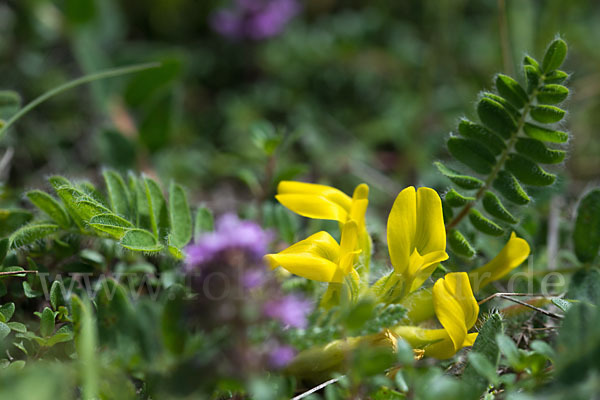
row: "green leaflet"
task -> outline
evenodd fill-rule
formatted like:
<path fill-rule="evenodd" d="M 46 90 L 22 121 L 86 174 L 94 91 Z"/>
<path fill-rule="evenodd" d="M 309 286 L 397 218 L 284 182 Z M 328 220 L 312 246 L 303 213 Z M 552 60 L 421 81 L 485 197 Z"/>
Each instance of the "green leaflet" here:
<path fill-rule="evenodd" d="M 507 75 L 499 74 L 496 78 L 496 88 L 499 94 L 506 99 L 513 105 L 519 109 L 524 107 L 525 103 L 528 101 L 528 97 L 525 91 L 517 81 Z"/>
<path fill-rule="evenodd" d="M 78 186 L 83 193 L 90 199 L 95 202 L 106 208 L 110 207 L 109 203 L 103 195 L 91 182 L 87 181 L 83 181 L 78 184 Z"/>
<path fill-rule="evenodd" d="M 201 235 L 207 232 L 210 232 L 214 230 L 214 218 L 211 210 L 205 207 L 199 207 L 196 212 L 195 222 L 194 227 L 194 239 L 198 240 Z"/>
<path fill-rule="evenodd" d="M 521 117 L 521 114 L 517 108 L 505 98 L 494 93 L 490 92 L 483 92 L 483 96 L 484 96 L 492 100 L 497 102 L 503 106 L 516 121 Z"/>
<path fill-rule="evenodd" d="M 77 201 L 74 206 L 76 212 L 84 221 L 88 222 L 92 218 L 97 215 L 109 213 L 111 212 L 109 209 L 98 203 L 90 198 L 84 198 L 84 199 Z"/>
<path fill-rule="evenodd" d="M 477 189 L 483 186 L 484 182 L 477 178 L 462 174 L 455 171 L 447 167 L 440 162 L 435 162 L 434 164 L 441 173 L 448 178 L 458 186 L 464 189 Z"/>
<path fill-rule="evenodd" d="M 52 224 L 40 224 L 38 225 L 28 225 L 21 228 L 14 232 L 10 237 L 11 247 L 16 248 L 28 245 L 40 239 L 42 239 L 58 231 L 60 226 Z"/>
<path fill-rule="evenodd" d="M 539 122 L 548 124 L 555 123 L 561 120 L 564 116 L 566 112 L 558 107 L 547 105 L 539 105 L 537 106 L 533 106 L 530 111 L 530 114 L 533 119 Z"/>
<path fill-rule="evenodd" d="M 540 74 L 539 69 L 532 65 L 524 65 L 524 70 L 527 83 L 527 92 L 530 94 L 538 87 L 541 75 Z"/>
<path fill-rule="evenodd" d="M 55 191 L 64 186 L 72 186 L 70 181 L 67 179 L 61 176 L 56 175 L 49 178 L 48 177 L 48 181 L 51 185 Z"/>
<path fill-rule="evenodd" d="M 445 194 L 444 199 L 447 204 L 452 207 L 461 207 L 472 201 L 476 201 L 474 197 L 463 196 L 454 189 L 451 189 Z"/>
<path fill-rule="evenodd" d="M 587 193 L 581 200 L 577 209 L 577 215 L 574 228 L 573 235 L 574 250 L 577 257 L 581 262 L 592 262 L 596 257 L 600 249 L 600 189 L 596 188 Z"/>
<path fill-rule="evenodd" d="M 556 176 L 545 171 L 534 162 L 518 154 L 510 154 L 506 162 L 506 167 L 518 180 L 527 185 L 538 186 L 546 186 L 554 183 Z"/>
<path fill-rule="evenodd" d="M 537 97 L 538 102 L 544 104 L 558 104 L 564 101 L 568 97 L 569 93 L 569 89 L 562 85 L 556 84 L 549 84 L 542 87 L 539 91 Z"/>
<path fill-rule="evenodd" d="M 144 177 L 143 179 L 145 187 L 145 191 L 148 207 L 150 219 L 150 225 L 153 233 L 157 238 L 166 239 L 169 228 L 169 215 L 168 215 L 166 203 L 162 190 L 157 182 L 150 178 Z"/>
<path fill-rule="evenodd" d="M 547 84 L 558 84 L 564 82 L 569 76 L 569 74 L 561 70 L 556 70 L 546 75 L 544 82 Z"/>
<path fill-rule="evenodd" d="M 470 351 L 481 356 L 490 364 L 495 374 L 500 358 L 500 353 L 496 338 L 499 335 L 504 333 L 504 326 L 501 315 L 496 312 L 489 316 L 479 331 L 478 337 Z M 485 391 L 494 376 L 487 376 L 481 369 L 476 367 L 473 363 L 474 360 L 470 359 L 463 373 L 462 378 L 463 382 L 467 383 L 474 395 L 473 398 L 478 398 Z"/>
<path fill-rule="evenodd" d="M 191 241 L 193 228 L 192 225 L 192 218 L 185 191 L 181 186 L 171 182 L 169 193 L 169 211 L 171 223 L 171 230 L 169 240 L 170 243 L 179 248 L 182 248 Z"/>
<path fill-rule="evenodd" d="M 477 111 L 478 115 L 483 124 L 490 129 L 503 137 L 508 139 L 516 129 L 517 127 L 516 123 L 513 118 L 503 105 L 492 99 L 485 97 L 478 102 Z"/>
<path fill-rule="evenodd" d="M 546 74 L 557 69 L 561 66 L 563 62 L 566 57 L 567 51 L 567 46 L 566 42 L 561 39 L 555 39 L 549 46 L 545 53 L 542 64 L 542 69 Z"/>
<path fill-rule="evenodd" d="M 156 252 L 161 251 L 163 247 L 158 241 L 156 237 L 148 231 L 140 229 L 131 229 L 125 233 L 120 242 L 121 245 L 126 248 L 133 251 L 152 252 Z"/>
<path fill-rule="evenodd" d="M 567 142 L 568 138 L 568 134 L 566 132 L 558 131 L 552 129 L 548 129 L 543 127 L 529 123 L 525 123 L 523 129 L 525 133 L 531 138 L 536 139 L 547 142 L 556 143 L 563 143 Z"/>
<path fill-rule="evenodd" d="M 503 234 L 504 230 L 498 225 L 489 219 L 483 216 L 479 211 L 475 209 L 471 209 L 469 213 L 469 219 L 472 225 L 477 229 L 483 233 L 493 236 L 499 236 Z"/>
<path fill-rule="evenodd" d="M 519 153 L 538 163 L 549 164 L 554 164 L 562 162 L 565 158 L 566 152 L 562 150 L 558 150 L 550 149 L 544 145 L 541 141 L 529 138 L 519 138 L 515 144 L 515 150 Z"/>
<path fill-rule="evenodd" d="M 492 184 L 495 189 L 506 199 L 516 204 L 523 205 L 529 203 L 530 199 L 517 180 L 510 172 L 506 171 L 500 171 L 497 177 Z"/>
<path fill-rule="evenodd" d="M 49 307 L 45 307 L 41 315 L 40 328 L 40 333 L 43 337 L 47 337 L 51 336 L 54 331 L 55 327 L 55 315 L 53 311 Z"/>
<path fill-rule="evenodd" d="M 479 124 L 473 122 L 463 118 L 459 123 L 458 127 L 458 131 L 460 135 L 466 138 L 473 139 L 477 141 L 481 144 L 487 147 L 487 149 L 495 155 L 499 155 L 506 147 L 504 141 L 496 134 Z"/>
<path fill-rule="evenodd" d="M 60 203 L 47 193 L 37 190 L 33 190 L 26 193 L 26 195 L 30 202 L 45 213 L 59 225 L 64 228 L 68 227 L 70 224 L 69 216 Z"/>
<path fill-rule="evenodd" d="M 105 170 L 103 174 L 108 193 L 110 204 L 113 212 L 127 219 L 132 218 L 131 201 L 128 189 L 120 174 L 110 170 Z"/>
<path fill-rule="evenodd" d="M 85 195 L 80 191 L 71 186 L 69 182 L 65 185 L 57 187 L 55 190 L 58 196 L 62 201 L 69 214 L 79 228 L 83 228 L 85 224 L 83 220 L 78 211 L 76 204 L 79 198 Z M 52 185 L 54 186 L 54 182 Z"/>
<path fill-rule="evenodd" d="M 483 206 L 486 212 L 490 215 L 503 221 L 512 224 L 519 222 L 504 206 L 498 197 L 494 193 L 487 191 L 484 195 L 482 201 Z"/>
<path fill-rule="evenodd" d="M 486 147 L 473 140 L 454 137 L 450 137 L 447 144 L 450 152 L 456 159 L 469 167 L 476 172 L 483 174 L 489 174 L 492 170 L 495 160 L 494 155 L 488 151 Z"/>
<path fill-rule="evenodd" d="M 60 306 L 67 306 L 63 285 L 61 281 L 56 280 L 52 283 L 50 291 L 50 302 L 53 309 L 57 311 Z"/>
<path fill-rule="evenodd" d="M 474 256 L 476 252 L 475 250 L 460 231 L 453 229 L 448 232 L 447 240 L 449 245 L 453 252 L 460 255 L 465 257 L 470 258 Z"/>
<path fill-rule="evenodd" d="M 92 228 L 101 232 L 106 233 L 113 237 L 117 239 L 121 239 L 129 229 L 133 228 L 133 224 L 121 217 L 115 214 L 109 213 L 101 214 L 95 216 L 90 219 L 89 224 Z"/>

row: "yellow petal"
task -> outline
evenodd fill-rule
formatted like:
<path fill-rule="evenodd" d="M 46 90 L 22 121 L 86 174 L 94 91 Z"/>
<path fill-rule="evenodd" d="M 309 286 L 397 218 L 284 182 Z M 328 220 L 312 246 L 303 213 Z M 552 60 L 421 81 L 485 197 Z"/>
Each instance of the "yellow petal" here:
<path fill-rule="evenodd" d="M 520 265 L 526 260 L 530 253 L 530 248 L 528 244 L 524 239 L 520 238 L 519 239 L 513 231 L 509 240 L 502 250 L 489 262 L 483 266 L 474 270 L 468 274 L 475 292 L 477 292 L 482 288 L 491 282 L 500 279 L 506 275 L 512 270 Z"/>
<path fill-rule="evenodd" d="M 403 338 L 414 348 L 423 348 L 437 342 L 449 340 L 448 333 L 443 329 L 428 329 L 412 326 L 397 326 L 390 329 L 394 334 Z"/>
<path fill-rule="evenodd" d="M 287 270 L 293 274 L 312 280 L 323 282 L 341 282 L 341 279 L 336 278 L 338 268 L 337 264 L 323 258 L 314 256 L 309 253 L 291 254 L 269 254 L 264 257 L 266 262 L 272 267 L 280 266 Z"/>
<path fill-rule="evenodd" d="M 352 199 L 348 195 L 337 189 L 329 186 L 317 184 L 293 181 L 281 181 L 278 186 L 278 195 L 294 194 L 298 194 L 323 197 L 339 205 L 348 212 L 350 211 Z"/>
<path fill-rule="evenodd" d="M 416 193 L 414 187 L 408 187 L 401 192 L 397 197 L 393 205 L 388 218 L 387 235 L 388 247 L 392 264 L 397 273 L 402 273 L 408 268 L 410 256 L 412 253 L 415 245 L 414 240 L 417 225 L 416 204 Z"/>
<path fill-rule="evenodd" d="M 431 252 L 444 251 L 446 247 L 446 236 L 442 210 L 441 199 L 435 190 L 425 187 L 420 187 L 416 194 L 416 211 L 417 219 L 414 243 L 420 254 L 424 255 Z"/>
<path fill-rule="evenodd" d="M 335 239 L 328 233 L 324 231 L 320 231 L 299 242 L 292 245 L 278 254 L 295 254 L 308 253 L 313 256 L 324 258 L 333 262 L 337 262 L 340 255 L 340 247 Z"/>
<path fill-rule="evenodd" d="M 450 273 L 436 282 L 433 287 L 433 302 L 436 315 L 441 324 L 448 333 L 456 351 L 461 347 L 467 336 L 467 330 L 471 328 L 476 321 L 479 311 L 479 307 L 473 295 L 467 273 L 462 272 L 457 273 Z"/>
<path fill-rule="evenodd" d="M 452 357 L 460 348 L 473 345 L 478 333 L 471 333 L 466 336 L 464 341 L 457 349 L 445 329 L 427 329 L 411 326 L 398 326 L 390 329 L 394 334 L 401 337 L 407 341 L 413 348 L 424 349 L 426 356 L 442 359 L 446 359 Z"/>
<path fill-rule="evenodd" d="M 346 222 L 349 213 L 341 205 L 322 196 L 315 195 L 295 194 L 281 194 L 274 197 L 284 206 L 294 212 L 302 216 L 315 219 L 321 219 L 336 220 L 342 222 Z"/>
<path fill-rule="evenodd" d="M 415 249 L 409 260 L 408 276 L 407 280 L 409 285 L 409 293 L 419 288 L 429 277 L 433 272 L 437 266 L 437 264 L 449 258 L 448 255 L 445 251 L 435 251 L 421 256 L 416 249 Z"/>

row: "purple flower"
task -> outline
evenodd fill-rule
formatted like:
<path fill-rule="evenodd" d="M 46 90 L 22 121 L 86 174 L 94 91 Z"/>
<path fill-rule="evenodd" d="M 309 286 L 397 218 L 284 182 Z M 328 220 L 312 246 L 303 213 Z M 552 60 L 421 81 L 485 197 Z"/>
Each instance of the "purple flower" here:
<path fill-rule="evenodd" d="M 274 36 L 280 33 L 294 16 L 299 12 L 300 8 L 297 0 L 237 0 L 232 7 L 226 9 L 222 9 L 214 13 L 211 18 L 211 24 L 214 30 L 224 36 L 231 38 L 238 39 L 247 37 L 255 40 L 259 40 Z"/>
<path fill-rule="evenodd" d="M 286 366 L 295 356 L 296 352 L 291 346 L 283 345 L 278 345 L 271 349 L 268 355 L 269 363 L 272 367 L 277 368 L 282 368 Z"/>
<path fill-rule="evenodd" d="M 215 231 L 204 234 L 198 241 L 186 247 L 186 270 L 189 271 L 212 261 L 222 255 L 226 250 L 241 250 L 254 261 L 259 261 L 267 251 L 267 247 L 272 238 L 272 233 L 264 230 L 257 224 L 251 221 L 245 221 L 239 220 L 237 216 L 233 214 L 225 214 L 217 220 Z"/>
<path fill-rule="evenodd" d="M 308 325 L 307 317 L 312 310 L 313 306 L 311 302 L 296 295 L 288 295 L 278 299 L 267 302 L 264 307 L 264 314 L 269 317 L 279 320 L 283 325 L 303 329 Z"/>

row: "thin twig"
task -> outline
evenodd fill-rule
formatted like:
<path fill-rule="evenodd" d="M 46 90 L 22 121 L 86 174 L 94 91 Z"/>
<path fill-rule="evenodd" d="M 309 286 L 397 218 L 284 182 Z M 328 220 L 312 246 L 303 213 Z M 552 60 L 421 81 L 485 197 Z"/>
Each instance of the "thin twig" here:
<path fill-rule="evenodd" d="M 0 272 L 0 277 L 5 276 L 13 276 L 21 274 L 37 274 L 38 272 L 39 271 L 29 270 L 23 270 L 21 271 L 10 271 Z"/>
<path fill-rule="evenodd" d="M 496 293 L 478 302 L 478 305 L 481 305 L 494 298 L 499 297 L 503 299 L 511 301 L 539 312 L 549 317 L 557 319 L 561 319 L 565 318 L 561 315 L 550 312 L 538 307 L 532 305 L 526 302 L 508 297 L 511 296 L 534 297 L 540 297 L 545 298 L 550 297 L 543 295 L 534 295 L 522 293 Z M 557 296 L 549 296 L 551 297 L 559 297 Z"/>
<path fill-rule="evenodd" d="M 299 400 L 309 396 L 310 395 L 320 390 L 329 385 L 337 382 L 343 378 L 345 376 L 339 376 L 341 377 L 334 378 L 327 381 L 291 399 L 292 400 Z"/>
<path fill-rule="evenodd" d="M 0 130 L 0 138 L 1 140 L 9 128 L 21 117 L 46 100 L 64 91 L 80 85 L 102 79 L 114 77 L 144 70 L 160 67 L 162 64 L 155 62 L 140 64 L 106 70 L 81 77 L 68 82 L 52 89 L 36 98 L 22 108 L 8 120 L 4 126 Z"/>

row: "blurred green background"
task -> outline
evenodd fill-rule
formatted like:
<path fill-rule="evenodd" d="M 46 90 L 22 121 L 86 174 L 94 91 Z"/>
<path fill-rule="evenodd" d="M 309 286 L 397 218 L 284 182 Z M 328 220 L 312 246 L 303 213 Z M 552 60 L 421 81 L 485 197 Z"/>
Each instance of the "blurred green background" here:
<path fill-rule="evenodd" d="M 410 184 L 427 184 L 443 189 L 446 183 L 430 166 L 435 159 L 446 159 L 445 140 L 461 116 L 473 116 L 478 91 L 491 88 L 493 74 L 499 71 L 522 76 L 520 63 L 526 50 L 540 58 L 546 44 L 559 32 L 571 46 L 565 69 L 572 73 L 568 128 L 572 133 L 565 183 L 574 198 L 592 181 L 600 179 L 600 142 L 596 133 L 600 120 L 600 2 L 577 0 L 497 0 L 375 1 L 310 0 L 301 3 L 302 10 L 279 35 L 265 40 L 231 40 L 211 30 L 210 14 L 232 2 L 212 0 L 5 0 L 0 3 L 0 87 L 21 92 L 25 102 L 51 88 L 77 76 L 115 66 L 160 60 L 163 67 L 126 77 L 99 82 L 64 93 L 41 106 L 18 123 L 1 147 L 14 151 L 10 166 L 3 171 L 6 188 L 40 187 L 48 174 L 98 178 L 100 166 L 140 170 L 167 181 L 173 178 L 187 186 L 195 196 L 220 211 L 252 198 L 266 199 L 272 195 L 277 178 L 296 178 L 334 184 L 348 192 L 361 180 L 371 184 L 373 203 L 388 206 L 400 189 Z M 285 135 L 285 144 L 274 157 L 264 152 L 265 139 L 277 134 Z"/>

